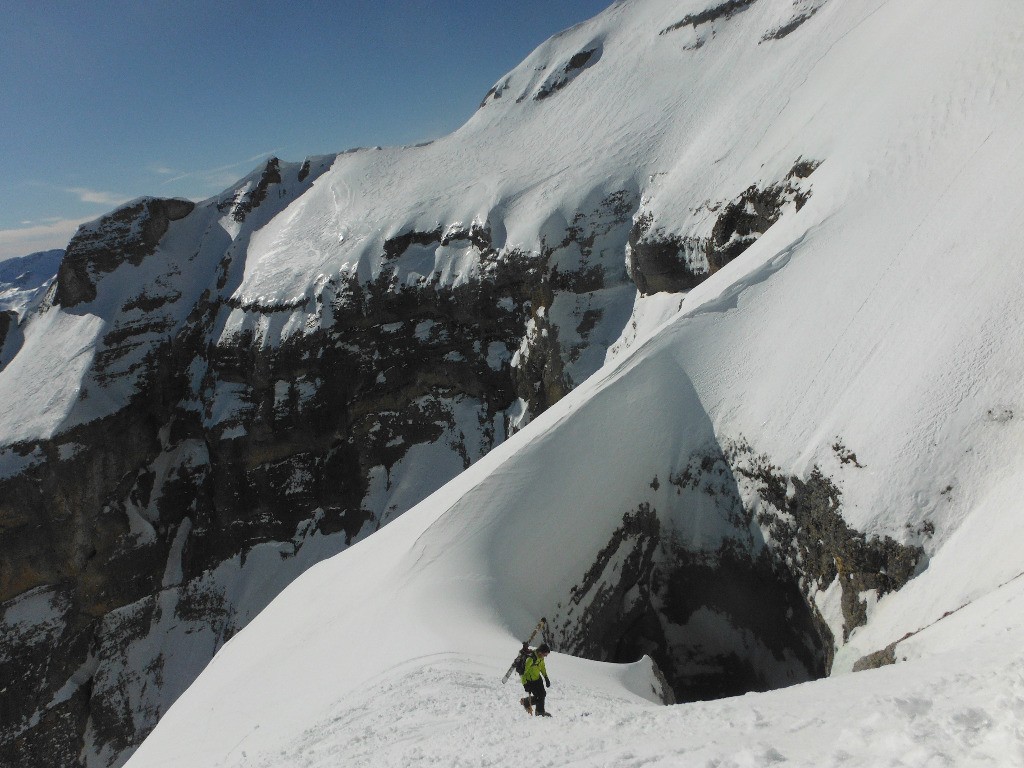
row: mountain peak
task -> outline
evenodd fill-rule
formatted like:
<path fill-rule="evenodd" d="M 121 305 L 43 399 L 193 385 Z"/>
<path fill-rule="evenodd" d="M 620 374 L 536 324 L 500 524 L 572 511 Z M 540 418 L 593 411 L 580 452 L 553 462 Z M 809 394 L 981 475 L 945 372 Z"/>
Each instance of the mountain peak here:
<path fill-rule="evenodd" d="M 96 281 L 103 275 L 113 271 L 124 262 L 138 266 L 143 258 L 153 253 L 171 223 L 187 216 L 196 207 L 194 202 L 179 198 L 163 198 L 143 197 L 129 202 L 107 215 L 93 222 L 81 226 L 69 244 L 58 272 L 56 299 L 66 309 L 96 298 Z"/>

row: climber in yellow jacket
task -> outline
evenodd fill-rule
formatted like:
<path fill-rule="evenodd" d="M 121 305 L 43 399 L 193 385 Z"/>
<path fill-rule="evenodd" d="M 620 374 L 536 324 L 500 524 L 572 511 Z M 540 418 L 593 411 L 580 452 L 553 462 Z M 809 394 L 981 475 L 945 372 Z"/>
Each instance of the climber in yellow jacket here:
<path fill-rule="evenodd" d="M 544 702 L 546 695 L 545 686 L 550 687 L 551 683 L 546 670 L 545 659 L 550 654 L 550 648 L 545 642 L 526 656 L 524 671 L 521 675 L 521 681 L 527 694 L 520 702 L 529 713 L 539 716 L 551 716 L 545 710 Z"/>

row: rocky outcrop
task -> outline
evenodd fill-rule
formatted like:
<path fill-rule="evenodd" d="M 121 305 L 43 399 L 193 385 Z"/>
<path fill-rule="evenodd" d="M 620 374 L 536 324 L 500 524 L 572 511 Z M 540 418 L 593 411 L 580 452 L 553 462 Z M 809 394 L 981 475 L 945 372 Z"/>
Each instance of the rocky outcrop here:
<path fill-rule="evenodd" d="M 909 581 L 923 560 L 924 552 L 921 546 L 899 543 L 889 536 L 869 537 L 851 528 L 842 517 L 842 495 L 833 481 L 816 466 L 805 479 L 785 474 L 765 456 L 757 454 L 743 442 L 730 446 L 730 456 L 737 474 L 749 481 L 761 501 L 757 521 L 777 545 L 779 555 L 789 568 L 800 574 L 808 600 L 836 583 L 841 591 L 842 633 L 844 643 L 855 628 L 864 624 L 867 618 L 867 604 L 863 595 L 873 591 L 876 598 L 899 589 Z"/>
<path fill-rule="evenodd" d="M 263 203 L 271 186 L 282 182 L 279 159 L 273 156 L 267 162 L 258 180 L 243 187 L 232 195 L 221 199 L 218 203 L 218 210 L 230 213 L 231 217 L 237 222 L 244 222 L 247 215 Z M 298 171 L 299 181 L 304 181 L 309 173 L 310 166 L 308 159 Z"/>
<path fill-rule="evenodd" d="M 545 99 L 568 85 L 584 70 L 595 65 L 600 60 L 602 52 L 602 45 L 598 44 L 592 47 L 582 50 L 573 55 L 563 67 L 545 80 L 533 98 L 538 101 Z"/>
<path fill-rule="evenodd" d="M 706 257 L 709 271 L 713 273 L 740 255 L 778 220 L 786 206 L 791 204 L 795 211 L 799 211 L 810 197 L 809 191 L 799 185 L 799 180 L 809 177 L 818 164 L 810 161 L 799 160 L 783 182 L 762 188 L 752 185 L 736 199 L 726 204 L 716 220 L 706 247 Z"/>
<path fill-rule="evenodd" d="M 894 642 L 885 647 L 885 648 L 867 655 L 856 661 L 851 670 L 855 672 L 871 669 L 876 669 L 896 663 L 896 658 L 895 651 L 897 644 Z"/>
<path fill-rule="evenodd" d="M 598 660 L 631 662 L 649 654 L 666 676 L 678 701 L 708 699 L 776 688 L 821 677 L 829 673 L 837 640 L 819 608 L 818 597 L 833 587 L 841 590 L 843 640 L 867 619 L 864 595 L 873 590 L 877 596 L 900 589 L 913 575 L 924 553 L 919 546 L 898 543 L 889 537 L 870 537 L 849 527 L 841 515 L 842 501 L 837 486 L 816 467 L 806 479 L 787 475 L 741 440 L 692 455 L 686 464 L 666 473 L 670 499 L 660 511 L 646 500 L 624 516 L 622 524 L 554 614 L 551 626 L 558 649 Z M 663 485 L 656 476 L 650 485 L 655 495 Z"/>
<path fill-rule="evenodd" d="M 638 217 L 630 234 L 629 247 L 629 273 L 641 294 L 646 295 L 661 292 L 677 292 L 688 291 L 704 280 L 710 273 L 705 260 L 706 241 L 698 237 L 667 234 L 663 228 L 655 228 L 652 214 L 646 213 Z"/>
<path fill-rule="evenodd" d="M 565 58 L 539 65 L 536 69 L 536 73 L 545 73 L 531 79 L 516 99 L 517 104 L 530 100 L 539 102 L 548 99 L 571 84 L 584 72 L 597 64 L 603 56 L 603 43 L 599 40 L 594 40 Z M 480 109 L 502 98 L 512 86 L 512 77 L 508 76 L 495 84 L 486 94 L 479 105 Z"/>
<path fill-rule="evenodd" d="M 542 240 L 540 255 L 544 267 L 524 298 L 531 309 L 522 340 L 511 361 L 513 383 L 517 395 L 529 414 L 539 414 L 598 369 L 603 362 L 604 351 L 613 343 L 628 320 L 628 312 L 635 290 L 622 267 L 622 255 L 638 200 L 637 194 L 628 190 L 620 190 L 596 198 L 588 208 L 580 211 L 555 234 Z M 534 261 L 527 254 L 515 253 L 509 255 L 525 266 Z"/>
<path fill-rule="evenodd" d="M 664 35 L 689 26 L 696 28 L 702 25 L 712 23 L 719 20 L 728 19 L 752 6 L 758 0 L 727 0 L 725 2 L 718 4 L 700 12 L 686 15 L 679 21 L 663 29 L 659 34 Z"/>
<path fill-rule="evenodd" d="M 66 309 L 96 298 L 96 282 L 99 277 L 111 272 L 124 263 L 138 265 L 144 257 L 152 254 L 172 221 L 184 218 L 194 209 L 195 203 L 182 199 L 145 198 L 126 205 L 98 221 L 81 226 L 69 244 L 58 272 L 57 302 Z"/>
<path fill-rule="evenodd" d="M 642 211 L 638 213 L 629 237 L 628 262 L 630 276 L 642 294 L 688 291 L 743 253 L 789 209 L 799 211 L 811 196 L 809 186 L 804 182 L 818 166 L 818 162 L 800 158 L 782 181 L 762 187 L 753 184 L 732 201 L 705 206 L 711 229 L 707 236 L 695 233 L 674 234 L 659 226 L 650 212 Z"/>
<path fill-rule="evenodd" d="M 12 327 L 16 327 L 18 319 L 16 313 L 9 311 L 0 311 L 0 360 L 2 362 L 4 346 L 8 335 Z"/>
<path fill-rule="evenodd" d="M 765 32 L 760 41 L 762 43 L 774 40 L 780 40 L 791 34 L 815 15 L 828 0 L 797 0 L 793 4 L 792 14 L 788 20 Z"/>

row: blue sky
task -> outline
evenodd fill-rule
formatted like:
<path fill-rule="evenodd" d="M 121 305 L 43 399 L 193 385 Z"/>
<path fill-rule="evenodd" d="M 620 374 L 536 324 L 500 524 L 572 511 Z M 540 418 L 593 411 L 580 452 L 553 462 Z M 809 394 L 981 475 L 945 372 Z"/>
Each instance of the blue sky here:
<path fill-rule="evenodd" d="M 604 9 L 612 0 L 516 0 L 509 2 L 454 0 L 357 0 L 315 1 L 159 0 L 67 2 L 0 0 L 0 259 L 64 245 L 79 222 L 100 215 L 126 200 L 142 195 L 206 197 L 219 192 L 273 153 L 289 161 L 363 145 L 411 143 L 449 133 L 468 119 L 490 86 L 547 37 Z"/>

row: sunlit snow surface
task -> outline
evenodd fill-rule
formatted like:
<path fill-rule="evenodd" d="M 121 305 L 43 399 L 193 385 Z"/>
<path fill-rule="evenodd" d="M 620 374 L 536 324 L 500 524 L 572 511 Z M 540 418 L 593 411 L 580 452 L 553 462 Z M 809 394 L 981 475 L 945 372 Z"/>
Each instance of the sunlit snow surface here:
<path fill-rule="evenodd" d="M 580 671 L 549 690 L 550 719 L 530 718 L 513 702 L 521 692 L 496 686 L 494 668 L 455 655 L 438 657 L 419 667 L 393 671 L 327 711 L 299 736 L 281 743 L 273 756 L 249 757 L 243 740 L 229 756 L 228 764 L 311 768 L 397 766 L 521 766 L 526 759 L 530 765 L 623 768 L 697 766 L 760 768 L 770 766 L 847 767 L 1016 765 L 1021 757 L 1021 722 L 1024 717 L 1024 675 L 1005 676 L 1007 662 L 1018 665 L 1023 661 L 1019 634 L 985 649 L 999 661 L 977 659 L 965 675 L 955 652 L 886 672 L 869 672 L 769 694 L 758 694 L 697 705 L 658 707 L 600 688 L 605 679 Z M 551 659 L 552 670 L 566 665 L 557 655 Z"/>
<path fill-rule="evenodd" d="M 254 236 L 237 296 L 243 301 L 290 301 L 310 290 L 311 275 L 355 269 L 371 277 L 381 239 L 404 230 L 488 217 L 499 241 L 534 245 L 550 217 L 574 210 L 591 189 L 636 187 L 655 216 L 683 232 L 700 231 L 708 202 L 730 199 L 752 183 L 778 181 L 800 156 L 820 161 L 807 205 L 782 217 L 752 248 L 685 297 L 642 299 L 606 367 L 502 446 L 383 530 L 299 578 L 222 650 L 129 762 L 135 766 L 455 765 L 952 766 L 1024 765 L 1024 527 L 1019 524 L 1024 485 L 1024 266 L 1017 223 L 1023 219 L 1024 5 L 1008 0 L 919 0 L 807 3 L 763 0 L 715 25 L 659 33 L 710 2 L 628 1 L 546 43 L 502 82 L 501 93 L 456 134 L 421 148 L 370 150 L 341 156 L 308 193 Z M 935 525 L 927 569 L 900 592 L 884 597 L 837 655 L 833 678 L 776 692 L 666 708 L 652 704 L 645 662 L 630 670 L 552 655 L 551 720 L 531 720 L 518 706 L 518 686 L 498 682 L 523 634 L 564 598 L 627 511 L 641 501 L 670 507 L 668 483 L 651 490 L 651 475 L 702 447 L 741 437 L 798 476 L 817 464 L 838 478 L 850 526 L 903 540 L 925 520 Z M 538 102 L 533 96 L 577 52 L 599 45 L 602 57 L 562 90 Z M 908 636 L 896 649 L 896 666 L 846 675 L 855 660 Z M 761 38 L 810 6 L 818 10 L 796 32 L 779 40 Z M 864 468 L 841 467 L 831 448 L 838 436 L 856 452 Z"/>

